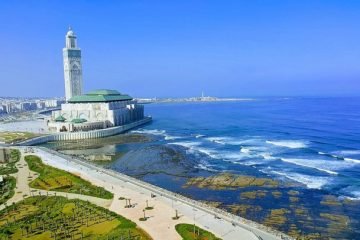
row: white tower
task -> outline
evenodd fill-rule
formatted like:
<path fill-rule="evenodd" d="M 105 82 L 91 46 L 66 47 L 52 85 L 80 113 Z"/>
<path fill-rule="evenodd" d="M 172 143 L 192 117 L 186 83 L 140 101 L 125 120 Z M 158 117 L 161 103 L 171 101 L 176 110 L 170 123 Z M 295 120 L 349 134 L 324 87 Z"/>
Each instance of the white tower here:
<path fill-rule="evenodd" d="M 76 36 L 70 27 L 66 35 L 66 46 L 63 50 L 64 71 L 65 89 L 65 97 L 67 102 L 71 97 L 83 94 L 82 93 L 82 77 L 81 54 L 81 50 L 77 47 L 77 43 Z"/>

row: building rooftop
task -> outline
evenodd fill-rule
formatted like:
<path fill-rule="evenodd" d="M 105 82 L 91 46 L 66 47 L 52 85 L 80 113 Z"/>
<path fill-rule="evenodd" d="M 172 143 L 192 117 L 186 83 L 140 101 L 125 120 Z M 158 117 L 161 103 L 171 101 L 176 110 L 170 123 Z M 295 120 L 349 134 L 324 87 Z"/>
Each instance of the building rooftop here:
<path fill-rule="evenodd" d="M 70 122 L 77 124 L 87 122 L 87 120 L 82 118 L 76 118 L 74 119 Z"/>
<path fill-rule="evenodd" d="M 65 119 L 64 117 L 60 115 L 61 116 L 59 116 L 56 118 L 55 119 L 56 122 L 65 122 L 66 121 L 66 117 Z"/>
<path fill-rule="evenodd" d="M 84 103 L 99 102 L 103 102 L 124 101 L 130 100 L 134 99 L 130 96 L 126 94 L 122 94 L 115 90 L 102 89 L 100 90 L 95 90 L 88 93 L 84 95 L 75 96 L 71 98 L 68 102 L 71 103 Z"/>

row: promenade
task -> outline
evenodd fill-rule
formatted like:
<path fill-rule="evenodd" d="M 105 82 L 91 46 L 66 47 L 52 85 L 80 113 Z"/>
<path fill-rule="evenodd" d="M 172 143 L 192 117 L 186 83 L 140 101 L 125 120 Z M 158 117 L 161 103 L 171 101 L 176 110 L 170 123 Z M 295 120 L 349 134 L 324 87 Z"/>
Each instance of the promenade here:
<path fill-rule="evenodd" d="M 162 239 L 166 240 L 173 239 L 181 239 L 175 230 L 175 225 L 179 223 L 185 223 L 194 224 L 210 231 L 225 240 L 258 239 L 290 239 L 289 237 L 279 232 L 269 229 L 264 226 L 215 208 L 160 188 L 120 173 L 110 170 L 101 168 L 83 160 L 59 153 L 49 149 L 41 147 L 33 147 L 35 154 L 42 158 L 45 163 L 78 175 L 94 184 L 101 186 L 114 193 L 115 197 L 110 206 L 111 210 L 120 214 L 134 221 L 155 239 Z M 153 206 L 154 210 L 147 211 L 149 219 L 145 222 L 137 220 L 144 215 L 142 210 L 146 205 L 146 200 L 149 206 Z M 120 197 L 130 198 L 134 208 L 124 208 L 125 201 L 117 199 Z M 175 215 L 176 209 L 181 217 L 179 220 L 171 220 Z M 151 199 L 151 194 L 155 194 L 157 197 Z"/>

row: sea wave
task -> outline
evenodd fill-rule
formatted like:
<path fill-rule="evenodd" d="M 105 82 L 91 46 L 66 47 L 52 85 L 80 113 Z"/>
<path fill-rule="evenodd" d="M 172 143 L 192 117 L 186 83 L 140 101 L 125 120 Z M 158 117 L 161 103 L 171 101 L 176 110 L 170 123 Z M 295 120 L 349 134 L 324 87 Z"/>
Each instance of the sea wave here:
<path fill-rule="evenodd" d="M 202 138 L 206 136 L 201 134 L 197 134 L 193 136 L 195 136 L 195 138 Z"/>
<path fill-rule="evenodd" d="M 251 150 L 250 149 L 245 147 L 241 147 L 240 152 L 246 154 L 250 154 L 251 152 Z"/>
<path fill-rule="evenodd" d="M 352 163 L 360 164 L 360 160 L 358 159 L 356 159 L 348 157 L 339 156 L 334 154 L 330 154 L 322 152 L 318 152 L 318 154 L 323 155 L 329 156 L 330 157 L 335 158 L 339 160 L 341 160 Z M 340 153 L 339 151 L 338 153 Z M 349 155 L 351 155 L 350 153 Z M 354 153 L 353 155 L 355 155 Z"/>
<path fill-rule="evenodd" d="M 226 144 L 226 141 L 230 138 L 224 137 L 210 137 L 206 138 L 207 140 L 215 143 L 222 144 L 222 145 Z"/>
<path fill-rule="evenodd" d="M 360 164 L 360 160 L 351 158 L 344 158 L 344 161 L 355 163 Z"/>
<path fill-rule="evenodd" d="M 273 160 L 277 158 L 273 157 L 270 153 L 259 153 L 259 154 L 263 159 L 268 160 Z"/>
<path fill-rule="evenodd" d="M 167 143 L 173 145 L 177 145 L 182 146 L 188 149 L 188 153 L 196 154 L 200 152 L 201 153 L 206 155 L 212 158 L 219 158 L 218 155 L 218 153 L 214 150 L 202 147 L 200 147 L 201 143 L 202 142 L 196 142 L 185 141 L 181 142 L 177 142 Z"/>
<path fill-rule="evenodd" d="M 287 178 L 296 182 L 298 182 L 307 186 L 307 188 L 316 189 L 320 189 L 329 182 L 329 178 L 325 177 L 312 176 L 308 175 L 301 174 L 297 173 L 289 172 L 282 172 L 273 170 L 267 173 L 269 173 L 275 174 L 286 178 Z"/>
<path fill-rule="evenodd" d="M 182 142 L 175 142 L 169 143 L 167 144 L 175 145 L 179 145 L 187 148 L 192 149 L 196 146 L 198 146 L 202 144 L 199 142 L 192 142 L 188 141 L 184 141 Z"/>
<path fill-rule="evenodd" d="M 142 133 L 147 134 L 158 135 L 162 135 L 166 134 L 166 131 L 165 130 L 151 129 L 140 129 L 136 130 L 132 130 L 131 132 L 134 133 Z"/>
<path fill-rule="evenodd" d="M 360 200 L 360 191 L 359 186 L 349 186 L 341 190 L 341 192 L 343 196 L 343 197 L 353 200 Z"/>
<path fill-rule="evenodd" d="M 195 168 L 204 170 L 212 172 L 220 172 L 220 171 L 211 167 L 215 165 L 213 165 L 203 162 L 195 166 Z"/>
<path fill-rule="evenodd" d="M 338 154 L 346 156 L 346 155 L 350 156 L 355 155 L 360 155 L 360 150 L 343 150 L 339 151 L 335 151 L 334 154 Z"/>
<path fill-rule="evenodd" d="M 307 147 L 307 143 L 303 141 L 295 140 L 289 140 L 273 141 L 267 140 L 266 143 L 281 147 L 291 148 L 294 149 L 301 148 L 305 148 Z"/>
<path fill-rule="evenodd" d="M 257 137 L 246 139 L 239 139 L 231 137 L 207 137 L 205 139 L 211 142 L 217 143 L 223 145 L 229 145 L 240 146 L 240 145 L 253 143 L 259 140 L 255 138 Z"/>
<path fill-rule="evenodd" d="M 131 131 L 133 133 L 150 134 L 150 135 L 163 136 L 165 140 L 174 140 L 184 138 L 179 136 L 175 136 L 168 134 L 165 130 L 153 129 L 140 129 Z"/>
<path fill-rule="evenodd" d="M 325 172 L 329 174 L 335 175 L 339 174 L 333 170 L 335 169 L 325 169 L 324 166 L 332 166 L 332 163 L 336 161 L 313 160 L 304 159 L 290 158 L 279 158 L 284 162 L 285 162 L 293 164 L 304 167 L 315 169 L 319 171 Z"/>

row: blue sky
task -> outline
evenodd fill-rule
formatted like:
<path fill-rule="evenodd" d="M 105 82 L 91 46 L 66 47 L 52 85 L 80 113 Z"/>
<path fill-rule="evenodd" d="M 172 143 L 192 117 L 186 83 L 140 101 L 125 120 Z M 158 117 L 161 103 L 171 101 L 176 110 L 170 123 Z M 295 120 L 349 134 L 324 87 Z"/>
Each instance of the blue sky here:
<path fill-rule="evenodd" d="M 78 37 L 78 44 L 82 50 L 83 60 L 84 91 L 102 88 L 116 89 L 138 97 L 182 97 L 200 95 L 202 90 L 207 95 L 228 97 L 235 96 L 360 96 L 360 1 L 303 0 L 299 1 L 254 0 L 242 1 L 193 1 L 189 0 L 169 1 L 68 1 L 64 0 L 52 1 L 35 0 L 19 1 L 1 0 L 0 5 L 0 96 L 64 96 L 62 53 L 67 29 L 70 24 Z"/>

